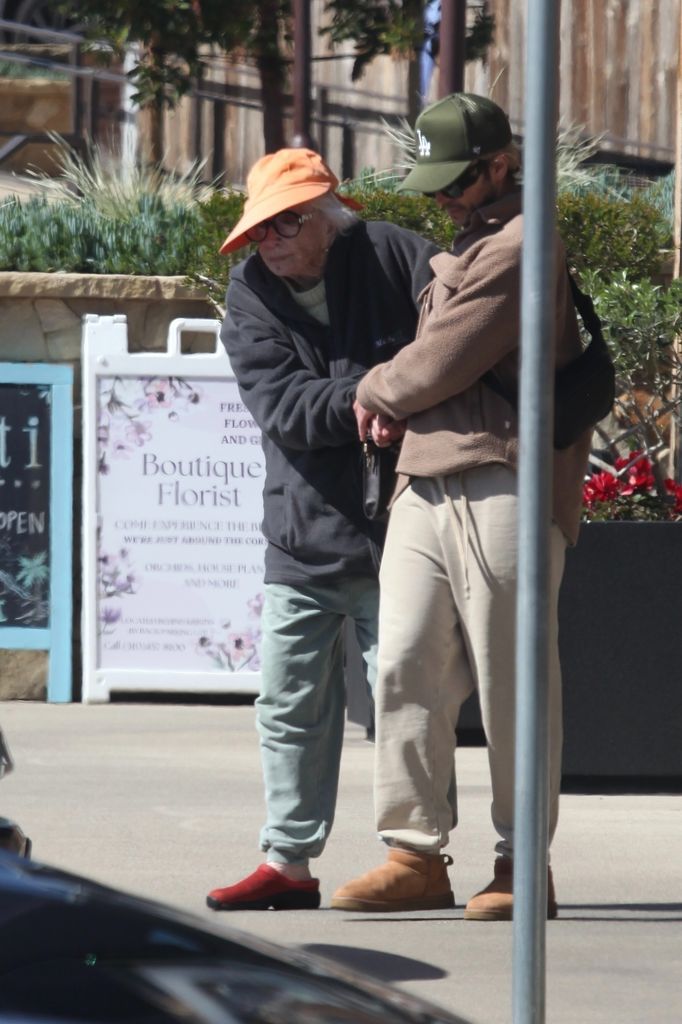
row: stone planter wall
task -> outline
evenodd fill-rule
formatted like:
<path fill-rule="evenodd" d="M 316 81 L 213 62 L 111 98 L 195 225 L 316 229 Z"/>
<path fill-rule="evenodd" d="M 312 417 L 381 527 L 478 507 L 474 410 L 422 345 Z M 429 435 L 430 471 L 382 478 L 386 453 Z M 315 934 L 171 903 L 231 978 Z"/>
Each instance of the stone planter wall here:
<path fill-rule="evenodd" d="M 74 369 L 74 680 L 74 695 L 80 692 L 79 622 L 80 618 L 81 429 L 81 378 L 80 365 L 82 317 L 87 313 L 101 315 L 125 314 L 128 320 L 129 348 L 134 351 L 164 349 L 169 325 L 176 318 L 214 318 L 216 313 L 201 293 L 188 287 L 178 278 L 129 277 L 121 275 L 48 274 L 0 272 L 0 361 L 7 362 L 70 363 Z M 46 652 L 0 650 L 0 699 L 45 699 L 48 657 Z M 188 335 L 183 336 L 183 346 L 190 352 L 203 351 L 211 342 L 206 335 Z"/>
<path fill-rule="evenodd" d="M 159 349 L 164 347 L 169 323 L 177 317 L 211 317 L 215 315 L 210 305 L 200 292 L 186 286 L 183 279 L 172 277 L 133 277 L 122 275 L 0 272 L 0 359 L 27 362 L 74 362 L 80 359 L 82 317 L 89 312 L 101 315 L 126 314 L 130 348 L 137 351 Z"/>

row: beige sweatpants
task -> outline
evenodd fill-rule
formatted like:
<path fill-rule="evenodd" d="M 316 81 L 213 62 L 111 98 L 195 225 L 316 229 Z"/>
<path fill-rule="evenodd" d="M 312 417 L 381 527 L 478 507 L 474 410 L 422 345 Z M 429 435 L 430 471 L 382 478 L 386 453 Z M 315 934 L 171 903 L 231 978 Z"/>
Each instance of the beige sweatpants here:
<path fill-rule="evenodd" d="M 491 772 L 493 825 L 501 837 L 496 852 L 508 856 L 513 855 L 515 702 L 515 629 L 517 566 L 517 520 L 516 473 L 499 463 L 443 478 L 413 479 L 411 486 L 397 498 L 391 513 L 382 563 L 376 708 L 377 719 L 375 793 L 377 827 L 384 842 L 434 853 L 446 845 L 457 818 L 454 766 L 455 733 L 460 707 L 475 686 L 478 692 Z M 563 534 L 555 524 L 551 531 L 549 722 L 549 840 L 557 825 L 561 762 L 562 727 L 557 608 L 566 544 Z"/>

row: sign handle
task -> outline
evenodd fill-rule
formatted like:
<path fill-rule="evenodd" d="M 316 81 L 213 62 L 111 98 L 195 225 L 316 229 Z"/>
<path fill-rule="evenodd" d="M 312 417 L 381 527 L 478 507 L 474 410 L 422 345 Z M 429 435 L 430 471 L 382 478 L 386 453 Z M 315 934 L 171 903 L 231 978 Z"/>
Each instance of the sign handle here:
<path fill-rule="evenodd" d="M 219 345 L 220 322 L 214 319 L 195 319 L 177 318 L 170 323 L 168 331 L 167 346 L 168 355 L 177 356 L 182 355 L 181 342 L 183 330 L 193 333 L 211 334 L 216 339 L 216 352 L 201 354 L 209 357 L 213 355 L 223 358 Z"/>

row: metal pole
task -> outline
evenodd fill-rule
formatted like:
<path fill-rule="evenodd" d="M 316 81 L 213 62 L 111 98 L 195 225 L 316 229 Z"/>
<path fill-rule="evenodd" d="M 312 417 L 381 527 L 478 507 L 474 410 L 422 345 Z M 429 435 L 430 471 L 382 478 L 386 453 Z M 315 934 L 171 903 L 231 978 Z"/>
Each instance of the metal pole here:
<path fill-rule="evenodd" d="M 135 90 L 129 79 L 125 77 L 123 86 L 121 90 L 121 113 L 122 117 L 121 132 L 122 171 L 126 177 L 130 177 L 133 173 L 138 161 L 140 143 L 137 105 L 132 100 Z M 136 45 L 126 48 L 123 65 L 123 69 L 126 74 L 134 68 L 138 57 L 138 51 Z"/>
<path fill-rule="evenodd" d="M 513 1024 L 543 1024 L 545 1017 L 545 935 L 547 904 L 548 767 L 548 719 L 547 680 L 549 660 L 549 541 L 551 506 L 554 337 L 556 259 L 553 239 L 556 189 L 555 156 L 557 109 L 559 17 L 560 0 L 527 0 L 524 165 L 524 239 L 521 288 L 521 361 L 520 406 L 518 606 L 517 611 L 515 813 L 514 835 Z"/>
<path fill-rule="evenodd" d="M 682 7 L 679 15 L 678 38 L 678 61 L 676 91 L 676 112 L 677 110 L 675 133 L 675 172 L 674 195 L 674 260 L 673 279 L 679 278 L 682 274 Z"/>
<path fill-rule="evenodd" d="M 464 91 L 464 80 L 466 24 L 466 0 L 442 0 L 439 34 L 439 70 L 438 93 L 440 99 L 454 92 Z"/>
<path fill-rule="evenodd" d="M 221 99 L 216 98 L 213 103 L 212 117 L 213 123 L 213 145 L 211 169 L 211 178 L 216 179 L 223 178 L 225 169 L 225 138 L 226 104 Z"/>
<path fill-rule="evenodd" d="M 77 138 L 77 143 L 79 151 L 83 151 L 84 138 L 83 137 L 83 84 L 79 76 L 75 76 L 72 81 L 71 86 L 71 128 L 73 133 Z M 82 54 L 79 44 L 74 44 L 71 49 L 72 53 L 72 62 L 78 69 L 82 64 Z"/>
<path fill-rule="evenodd" d="M 311 47 L 310 0 L 293 0 L 294 28 L 294 50 L 293 95 L 294 102 L 293 119 L 294 135 L 292 141 L 293 146 L 298 147 L 317 148 L 310 134 L 311 110 Z"/>
<path fill-rule="evenodd" d="M 679 17 L 678 65 L 677 74 L 676 107 L 675 152 L 673 222 L 673 239 L 674 249 L 673 280 L 682 276 L 682 6 Z M 682 480 L 682 410 L 678 404 L 671 417 L 670 453 L 668 471 L 670 477 L 677 481 Z M 674 342 L 677 358 L 682 366 L 682 336 L 678 335 Z M 682 398 L 682 385 L 674 382 L 671 396 L 679 402 Z"/>
<path fill-rule="evenodd" d="M 193 91 L 194 94 L 190 101 L 190 128 L 191 136 L 192 158 L 196 166 L 201 160 L 203 152 L 203 112 L 204 102 L 199 94 L 202 84 L 202 69 L 200 68 L 195 79 Z"/>

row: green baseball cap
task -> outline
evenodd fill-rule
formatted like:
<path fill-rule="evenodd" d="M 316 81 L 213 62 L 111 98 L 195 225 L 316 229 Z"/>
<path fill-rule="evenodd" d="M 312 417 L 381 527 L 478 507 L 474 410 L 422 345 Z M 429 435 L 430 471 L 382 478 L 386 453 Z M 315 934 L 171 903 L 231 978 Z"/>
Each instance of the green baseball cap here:
<path fill-rule="evenodd" d="M 455 181 L 471 164 L 482 156 L 499 151 L 511 142 L 512 135 L 508 117 L 498 105 L 485 97 L 468 93 L 454 93 L 427 107 L 416 120 L 415 129 L 417 152 L 417 163 L 398 187 L 399 191 L 411 190 L 428 193 L 440 191 Z"/>

